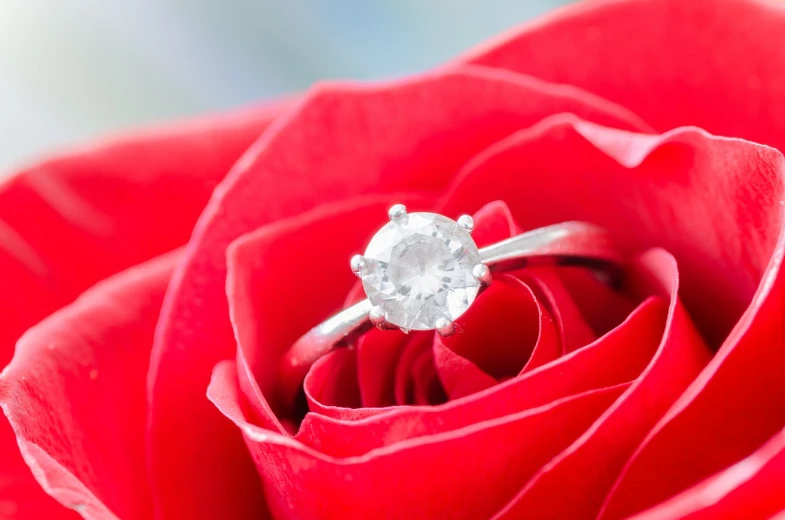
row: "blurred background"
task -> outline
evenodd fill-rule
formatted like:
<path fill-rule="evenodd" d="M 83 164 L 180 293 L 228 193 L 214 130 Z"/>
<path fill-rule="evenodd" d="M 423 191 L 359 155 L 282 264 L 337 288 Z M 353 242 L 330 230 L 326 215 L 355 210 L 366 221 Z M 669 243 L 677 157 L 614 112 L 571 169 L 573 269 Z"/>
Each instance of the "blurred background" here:
<path fill-rule="evenodd" d="M 121 2 L 106 0 L 0 0 L 0 173 L 62 147 L 119 129 L 174 117 L 238 106 L 262 98 L 301 89 L 322 78 L 372 79 L 393 77 L 425 70 L 506 29 L 570 0 L 141 0 Z"/>

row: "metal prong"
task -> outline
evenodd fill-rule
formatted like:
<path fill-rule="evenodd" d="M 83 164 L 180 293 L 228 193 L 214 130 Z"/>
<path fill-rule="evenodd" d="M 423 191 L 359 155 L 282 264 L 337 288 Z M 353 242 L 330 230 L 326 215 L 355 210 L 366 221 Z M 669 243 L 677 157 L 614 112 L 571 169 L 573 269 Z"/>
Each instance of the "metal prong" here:
<path fill-rule="evenodd" d="M 350 265 L 352 270 L 355 274 L 359 276 L 364 268 L 367 264 L 366 259 L 361 255 L 357 254 L 352 257 L 350 261 Z"/>
<path fill-rule="evenodd" d="M 491 283 L 492 277 L 490 270 L 487 265 L 481 263 L 476 265 L 472 269 L 472 274 L 482 285 L 486 286 Z"/>
<path fill-rule="evenodd" d="M 370 311 L 368 315 L 371 322 L 374 326 L 380 329 L 384 330 L 389 328 L 389 325 L 386 319 L 384 309 L 380 306 L 373 306 Z"/>
<path fill-rule="evenodd" d="M 465 214 L 458 217 L 457 223 L 460 227 L 469 233 L 473 231 L 475 224 L 473 219 L 469 214 Z"/>
<path fill-rule="evenodd" d="M 444 317 L 439 317 L 434 324 L 437 332 L 440 336 L 445 337 L 449 337 L 455 333 L 455 326 L 454 322 Z"/>
<path fill-rule="evenodd" d="M 388 210 L 388 215 L 391 221 L 395 221 L 401 219 L 406 216 L 406 211 L 407 213 L 406 207 L 402 204 L 395 204 Z"/>

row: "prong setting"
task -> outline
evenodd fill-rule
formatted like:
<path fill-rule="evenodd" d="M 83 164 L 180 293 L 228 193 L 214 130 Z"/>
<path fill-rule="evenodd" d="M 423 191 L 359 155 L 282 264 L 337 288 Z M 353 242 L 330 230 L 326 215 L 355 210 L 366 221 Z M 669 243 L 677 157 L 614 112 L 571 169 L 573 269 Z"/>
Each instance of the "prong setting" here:
<path fill-rule="evenodd" d="M 434 323 L 436 331 L 440 336 L 445 337 L 449 337 L 455 333 L 455 326 L 454 322 L 449 319 L 445 317 L 440 317 Z"/>
<path fill-rule="evenodd" d="M 351 269 L 355 275 L 360 276 L 364 268 L 366 267 L 367 263 L 366 259 L 361 255 L 357 254 L 351 258 L 350 263 Z"/>
<path fill-rule="evenodd" d="M 476 280 L 478 280 L 484 287 L 490 284 L 492 280 L 492 276 L 490 270 L 487 265 L 481 263 L 476 265 L 472 269 L 472 274 Z"/>
<path fill-rule="evenodd" d="M 391 221 L 397 221 L 402 219 L 406 216 L 407 212 L 406 206 L 402 204 L 394 204 L 388 211 L 388 216 Z"/>
<path fill-rule="evenodd" d="M 457 221 L 435 213 L 409 212 L 400 204 L 389 209 L 390 220 L 375 234 L 362 254 L 365 265 L 358 258 L 353 260 L 353 269 L 361 269 L 359 275 L 370 304 L 365 311 L 369 321 L 384 329 L 395 329 L 404 332 L 436 329 L 435 321 L 442 317 L 454 321 L 468 309 L 483 287 L 472 275 L 473 267 L 482 262 L 476 244 L 467 231 Z M 374 305 L 382 308 L 369 313 Z M 445 323 L 443 329 L 446 333 L 450 326 Z M 437 285 L 432 280 L 440 280 Z"/>
<path fill-rule="evenodd" d="M 384 309 L 380 306 L 376 305 L 371 308 L 368 315 L 371 322 L 374 326 L 382 330 L 390 328 L 385 315 Z"/>
<path fill-rule="evenodd" d="M 459 217 L 457 221 L 458 225 L 467 232 L 470 233 L 474 230 L 475 224 L 473 219 L 469 214 L 464 214 Z"/>

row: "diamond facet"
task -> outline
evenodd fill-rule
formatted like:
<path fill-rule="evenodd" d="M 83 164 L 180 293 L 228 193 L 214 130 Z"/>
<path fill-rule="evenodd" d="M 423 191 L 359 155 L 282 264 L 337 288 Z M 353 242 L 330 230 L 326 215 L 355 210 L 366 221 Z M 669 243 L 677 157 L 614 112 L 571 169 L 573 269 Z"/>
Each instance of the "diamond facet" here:
<path fill-rule="evenodd" d="M 409 213 L 388 223 L 375 234 L 364 254 L 365 264 L 359 274 L 370 302 L 384 310 L 386 320 L 405 331 L 435 329 L 437 320 L 441 318 L 453 321 L 466 311 L 476 297 L 481 283 L 472 275 L 472 270 L 480 261 L 478 248 L 466 230 L 451 219 L 434 213 Z"/>

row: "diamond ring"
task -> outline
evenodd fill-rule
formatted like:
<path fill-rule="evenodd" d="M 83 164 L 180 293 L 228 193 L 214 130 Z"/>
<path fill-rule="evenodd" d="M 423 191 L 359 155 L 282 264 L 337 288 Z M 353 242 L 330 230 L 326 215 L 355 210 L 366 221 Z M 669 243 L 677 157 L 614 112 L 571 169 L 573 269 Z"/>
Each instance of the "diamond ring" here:
<path fill-rule="evenodd" d="M 367 298 L 333 316 L 305 334 L 285 355 L 281 367 L 282 380 L 301 382 L 310 366 L 320 357 L 336 346 L 346 345 L 373 326 L 383 329 L 398 329 L 404 332 L 430 330 L 447 337 L 455 332 L 455 321 L 468 310 L 479 293 L 492 282 L 493 273 L 511 271 L 534 265 L 578 265 L 595 269 L 610 281 L 618 280 L 622 258 L 613 245 L 607 230 L 585 222 L 567 222 L 535 229 L 480 249 L 471 237 L 475 222 L 470 215 L 462 215 L 456 220 L 434 213 L 408 213 L 403 204 L 395 204 L 388 212 L 390 220 L 374 235 L 363 254 L 351 257 L 350 268 L 361 279 Z"/>

